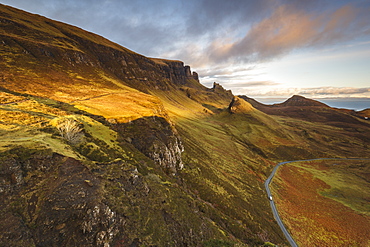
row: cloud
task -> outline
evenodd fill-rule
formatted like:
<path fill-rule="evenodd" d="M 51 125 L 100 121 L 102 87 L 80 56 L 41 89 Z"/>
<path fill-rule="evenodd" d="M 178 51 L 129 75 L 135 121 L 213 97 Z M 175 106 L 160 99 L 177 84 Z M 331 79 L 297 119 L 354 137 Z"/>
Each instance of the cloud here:
<path fill-rule="evenodd" d="M 267 67 L 269 62 L 280 59 L 286 55 L 299 50 L 310 51 L 316 49 L 333 51 L 319 54 L 331 58 L 351 44 L 368 44 L 370 32 L 370 2 L 366 0 L 255 0 L 234 0 L 230 1 L 220 0 L 158 0 L 154 1 L 146 0 L 38 0 L 4 0 L 1 2 L 74 25 L 103 36 L 127 48 L 146 56 L 182 60 L 199 73 L 202 83 L 207 85 L 216 81 L 225 85 L 236 93 L 250 92 L 264 94 L 268 90 L 272 93 L 280 94 L 278 90 L 273 92 L 275 86 L 274 81 L 284 83 L 283 79 L 271 76 L 271 72 L 265 70 L 261 76 L 261 64 Z M 281 93 L 299 93 L 301 89 L 279 89 Z M 290 64 L 287 70 L 294 74 L 295 64 Z M 364 49 L 352 50 L 366 55 Z M 316 60 L 309 60 L 306 65 L 315 64 Z M 368 35 L 366 39 L 361 39 L 364 35 Z M 301 79 L 297 77 L 297 86 Z M 262 87 L 258 92 L 257 86 Z M 342 89 L 342 95 L 346 90 Z"/>
<path fill-rule="evenodd" d="M 260 65 L 244 65 L 240 66 L 234 66 L 228 67 L 218 66 L 210 68 L 202 69 L 197 71 L 203 84 L 207 86 L 212 85 L 213 82 L 217 82 L 223 85 L 226 89 L 230 89 L 237 90 L 240 88 L 253 87 L 261 87 L 266 86 L 277 85 L 279 84 L 271 80 L 267 80 L 263 79 L 265 72 L 265 67 Z M 256 77 L 259 78 L 261 79 L 256 79 Z"/>
<path fill-rule="evenodd" d="M 23 7 L 23 9 L 78 26 L 87 30 L 101 35 L 128 48 L 147 56 L 157 56 L 180 59 L 193 63 L 194 57 L 201 58 L 205 48 L 210 41 L 215 39 L 219 36 L 229 35 L 239 28 L 244 28 L 244 23 L 249 23 L 262 18 L 264 14 L 269 12 L 269 4 L 272 0 L 249 1 L 239 0 L 228 1 L 220 0 L 194 0 L 184 1 L 162 0 L 153 1 L 145 0 L 132 1 L 128 0 L 66 0 L 62 1 L 56 0 L 35 0 L 31 2 L 27 0 L 3 0 L 16 7 Z"/>
<path fill-rule="evenodd" d="M 251 81 L 249 82 L 238 82 L 224 83 L 226 84 L 222 86 L 228 87 L 232 87 L 238 89 L 236 88 L 241 88 L 258 87 L 258 88 L 266 86 L 273 86 L 280 85 L 276 82 L 272 81 Z"/>
<path fill-rule="evenodd" d="M 310 88 L 302 89 L 298 92 L 301 94 L 308 95 L 350 95 L 365 94 L 369 94 L 370 92 L 370 88 L 362 88 L 342 87 L 324 87 L 322 88 Z"/>
<path fill-rule="evenodd" d="M 189 15 L 187 16 L 186 27 L 187 35 L 197 36 L 205 34 L 211 36 L 230 31 L 230 28 L 237 29 L 243 23 L 247 23 L 254 22 L 261 19 L 271 11 L 273 1 L 269 0 L 250 1 L 240 0 L 227 1 L 223 0 L 199 0 L 197 1 L 189 1 L 193 7 L 187 8 Z"/>
<path fill-rule="evenodd" d="M 261 0 L 255 1 L 235 0 L 231 1 L 217 0 L 193 0 L 183 1 L 161 0 L 156 1 L 140 0 L 135 1 L 125 0 L 66 0 L 62 1 L 54 0 L 35 0 L 31 2 L 27 0 L 3 0 L 3 2 L 62 21 L 75 25 L 106 37 L 128 48 L 147 56 L 157 56 L 183 60 L 195 67 L 203 67 L 207 65 L 221 63 L 232 63 L 256 61 L 264 61 L 278 58 L 296 49 L 307 47 L 331 45 L 366 33 L 370 35 L 369 5 L 365 4 L 360 8 L 361 1 L 286 0 Z"/>
<path fill-rule="evenodd" d="M 368 34 L 370 23 L 370 17 L 364 13 L 363 10 L 350 5 L 346 5 L 339 8 L 334 11 L 326 12 L 320 14 L 308 12 L 294 8 L 289 5 L 281 5 L 270 16 L 255 24 L 251 28 L 243 38 L 229 43 L 227 39 L 221 38 L 212 42 L 208 48 L 206 54 L 209 54 L 209 61 L 217 63 L 222 62 L 251 62 L 271 60 L 278 58 L 296 49 L 311 47 L 320 47 L 332 45 L 342 41 L 350 40 L 356 37 Z"/>
<path fill-rule="evenodd" d="M 219 66 L 208 68 L 198 70 L 198 72 L 203 76 L 201 77 L 214 76 L 233 76 L 237 75 L 244 74 L 247 72 L 255 72 L 255 71 L 257 67 L 256 65 L 250 65 L 248 66 L 243 66 L 239 67 L 237 66 L 233 67 L 229 67 Z"/>
<path fill-rule="evenodd" d="M 139 0 L 135 1 L 125 0 L 81 0 L 77 1 L 71 0 L 36 0 L 32 1 L 26 0 L 4 0 L 3 2 L 10 5 L 57 20 L 71 24 L 103 36 L 127 48 L 147 56 L 156 56 L 175 49 L 181 44 L 181 37 L 185 35 L 184 16 L 178 14 L 183 10 L 181 1 L 161 0 L 153 1 Z"/>
<path fill-rule="evenodd" d="M 240 93 L 250 96 L 257 97 L 290 97 L 293 95 L 299 95 L 319 98 L 330 97 L 370 97 L 370 88 L 364 88 L 342 87 L 324 87 L 320 88 L 275 88 L 271 90 L 264 90 L 260 88 L 255 90 L 245 90 Z"/>

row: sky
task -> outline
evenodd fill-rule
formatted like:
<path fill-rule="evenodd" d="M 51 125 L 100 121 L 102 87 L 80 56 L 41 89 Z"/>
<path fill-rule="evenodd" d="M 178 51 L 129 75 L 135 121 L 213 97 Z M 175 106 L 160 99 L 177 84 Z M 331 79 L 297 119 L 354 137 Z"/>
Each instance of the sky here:
<path fill-rule="evenodd" d="M 370 98 L 370 0 L 134 0 L 0 0 L 1 3 L 74 25 L 97 34 L 145 56 L 181 60 L 199 74 L 201 83 L 210 88 L 214 82 L 220 83 L 224 88 L 229 89 L 236 95 L 245 95 L 255 98 L 287 98 L 296 94 L 312 98 L 353 97 Z"/>

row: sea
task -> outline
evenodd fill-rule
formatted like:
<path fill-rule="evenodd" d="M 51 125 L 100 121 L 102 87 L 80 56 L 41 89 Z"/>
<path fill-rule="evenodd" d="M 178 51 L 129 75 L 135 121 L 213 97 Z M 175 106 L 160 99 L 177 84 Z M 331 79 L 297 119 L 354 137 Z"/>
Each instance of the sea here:
<path fill-rule="evenodd" d="M 313 99 L 326 104 L 331 107 L 347 109 L 358 111 L 364 110 L 365 109 L 370 108 L 370 98 L 322 98 L 318 99 L 312 98 Z M 285 98 L 254 98 L 259 102 L 265 104 L 272 104 L 281 103 L 288 99 Z"/>

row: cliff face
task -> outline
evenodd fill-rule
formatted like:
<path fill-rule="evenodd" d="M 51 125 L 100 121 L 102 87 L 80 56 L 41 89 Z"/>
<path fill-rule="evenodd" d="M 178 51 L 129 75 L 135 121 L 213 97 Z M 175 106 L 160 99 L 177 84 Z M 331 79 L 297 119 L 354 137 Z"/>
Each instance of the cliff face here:
<path fill-rule="evenodd" d="M 184 166 L 181 155 L 184 149 L 181 139 L 174 127 L 169 124 L 164 118 L 154 117 L 149 117 L 147 118 L 141 118 L 125 124 L 118 124 L 114 127 L 120 135 L 123 142 L 128 142 L 148 157 L 150 158 L 169 174 L 175 174 L 182 169 Z"/>
<path fill-rule="evenodd" d="M 181 156 L 184 150 L 180 135 L 157 96 L 146 94 L 152 90 L 164 92 L 187 86 L 199 86 L 198 75 L 182 62 L 144 57 L 98 36 L 65 24 L 0 5 L 0 66 L 2 73 L 0 80 L 0 112 L 2 117 L 0 127 L 0 206 L 3 213 L 0 217 L 0 245 L 17 246 L 167 246 L 196 246 L 213 238 L 224 239 L 224 235 L 204 211 L 204 203 L 196 199 L 179 187 L 177 174 L 185 167 Z M 56 126 L 58 119 L 72 119 L 80 127 L 74 131 L 81 135 L 81 140 L 72 143 L 67 139 L 63 139 Z"/>
<path fill-rule="evenodd" d="M 319 107 L 301 106 L 284 106 L 272 107 L 251 105 L 216 83 L 209 89 L 199 83 L 197 74 L 182 62 L 145 57 L 98 36 L 75 27 L 0 5 L 0 212 L 0 245 L 13 246 L 262 246 L 271 242 L 281 245 L 287 244 L 273 218 L 263 183 L 276 161 L 322 157 L 368 155 L 370 128 L 365 120 L 346 115 L 353 122 L 342 122 L 342 130 L 325 125 L 323 119 L 343 120 L 344 114 L 333 114 L 333 109 L 314 111 Z M 285 116 L 312 118 L 312 122 L 298 121 Z M 78 137 L 72 141 L 64 131 L 67 130 Z M 270 112 L 284 116 L 276 118 L 261 111 Z M 68 129 L 65 123 L 72 123 Z"/>
<path fill-rule="evenodd" d="M 32 73 L 28 76 L 29 84 L 36 84 L 40 86 L 50 86 L 49 80 L 56 76 L 60 79 L 70 80 L 73 73 L 79 74 L 79 78 L 70 82 L 74 84 L 91 84 L 91 79 L 95 79 L 105 75 L 118 80 L 123 84 L 146 92 L 151 89 L 169 90 L 175 85 L 186 85 L 188 80 L 199 80 L 196 73 L 191 74 L 190 66 L 184 66 L 183 62 L 160 59 L 153 59 L 140 55 L 98 36 L 65 24 L 51 21 L 39 16 L 33 16 L 27 13 L 19 11 L 15 14 L 10 8 L 3 8 L 1 19 L 0 43 L 2 44 L 3 58 L 0 62 L 3 73 L 2 84 L 6 87 L 15 88 L 14 77 L 21 77 L 21 71 L 17 70 L 17 66 L 21 65 L 26 70 L 37 72 L 36 74 Z M 103 80 L 104 86 L 117 87 L 108 80 Z M 15 54 L 22 54 L 21 57 L 14 58 Z M 33 18 L 33 22 L 28 22 L 29 18 Z M 46 81 L 39 85 L 42 79 Z"/>
<path fill-rule="evenodd" d="M 31 93 L 35 95 L 50 97 L 67 102 L 81 99 L 99 97 L 106 94 L 111 98 L 118 94 L 123 95 L 116 91 L 122 89 L 132 92 L 133 88 L 145 93 L 151 90 L 159 90 L 163 91 L 172 90 L 190 83 L 199 83 L 197 73 L 192 74 L 189 66 L 184 66 L 184 62 L 159 59 L 153 59 L 140 55 L 98 36 L 68 25 L 37 16 L 3 7 L 1 18 L 1 24 L 0 41 L 3 55 L 0 64 L 3 73 L 0 85 L 5 89 Z M 174 173 L 183 166 L 181 159 L 182 145 L 179 137 L 171 131 L 175 127 L 162 127 L 161 122 L 169 120 L 158 121 L 159 125 L 151 133 L 157 132 L 156 137 L 152 134 L 144 135 L 138 131 L 136 136 L 131 136 L 134 145 L 146 155 L 154 160 L 165 169 Z M 163 107 L 159 106 L 142 103 L 152 112 L 163 111 Z M 129 125 L 144 129 L 143 122 L 147 123 L 151 120 L 137 120 Z M 163 116 L 154 113 L 140 114 L 134 117 L 129 117 L 130 121 L 144 115 Z M 55 83 L 55 79 L 65 85 L 61 88 L 59 83 Z M 113 123 L 118 121 L 114 118 L 110 118 Z M 116 106 L 120 110 L 126 106 Z M 33 18 L 33 22 L 28 22 L 29 18 Z M 132 98 L 126 100 L 131 104 Z M 96 105 L 92 105 L 93 109 L 96 109 Z"/>
<path fill-rule="evenodd" d="M 94 167 L 90 167 L 75 159 L 46 151 L 34 151 L 30 153 L 25 149 L 12 149 L 6 154 L 13 157 L 18 152 L 23 152 L 22 159 L 2 156 L 0 160 L 2 168 L 0 172 L 1 204 L 0 243 L 9 246 L 133 246 L 159 244 L 163 246 L 167 244 L 179 246 L 194 245 L 218 234 L 211 226 L 206 226 L 199 216 L 188 216 L 194 210 L 198 210 L 195 204 L 193 209 L 184 211 L 183 206 L 192 202 L 181 198 L 182 193 L 168 183 L 166 188 L 161 188 L 162 179 L 158 176 L 153 174 L 144 176 L 135 167 L 122 160 L 100 163 Z M 194 228 L 194 232 L 187 232 L 186 227 Z M 158 235 L 152 236 L 146 234 L 147 230 Z"/>

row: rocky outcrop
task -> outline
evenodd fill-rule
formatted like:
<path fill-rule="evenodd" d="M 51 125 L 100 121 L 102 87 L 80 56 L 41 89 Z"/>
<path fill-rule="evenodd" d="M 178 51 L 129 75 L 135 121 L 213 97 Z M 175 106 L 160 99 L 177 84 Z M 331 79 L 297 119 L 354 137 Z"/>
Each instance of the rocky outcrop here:
<path fill-rule="evenodd" d="M 0 203 L 0 246 L 96 246 L 100 247 L 119 246 L 199 246 L 205 241 L 221 235 L 210 219 L 206 217 L 200 212 L 200 208 L 205 209 L 207 205 L 201 206 L 189 196 L 171 182 L 165 180 L 173 178 L 161 172 L 158 176 L 155 171 L 161 171 L 153 166 L 149 169 L 142 166 L 139 168 L 125 160 L 119 159 L 109 162 L 85 164 L 79 160 L 54 153 L 50 150 L 38 150 L 19 147 L 0 154 L 0 176 L 1 180 Z M 172 152 L 170 146 L 162 150 L 161 146 L 153 152 L 161 153 Z M 168 154 L 161 158 L 165 162 L 179 160 Z M 146 159 L 139 155 L 139 160 L 144 164 Z M 146 170 L 145 177 L 139 170 Z M 178 142 L 173 148 L 180 148 Z"/>
<path fill-rule="evenodd" d="M 181 140 L 174 127 L 163 118 L 154 116 L 142 118 L 126 123 L 116 124 L 114 127 L 122 137 L 124 141 L 130 143 L 141 152 L 158 164 L 165 171 L 170 174 L 175 174 L 182 169 L 184 165 L 181 156 L 181 154 L 184 150 Z"/>
<path fill-rule="evenodd" d="M 220 94 L 226 94 L 234 96 L 233 95 L 232 93 L 231 90 L 226 90 L 221 84 L 214 82 L 212 87 L 211 90 L 213 92 Z"/>
<path fill-rule="evenodd" d="M 185 68 L 185 76 L 186 78 L 184 79 L 193 79 L 199 82 L 199 78 L 197 73 L 195 72 L 191 72 L 190 66 L 186 65 L 188 66 L 183 67 Z M 186 80 L 185 81 L 186 83 Z"/>
<path fill-rule="evenodd" d="M 22 174 L 21 165 L 14 158 L 10 157 L 0 160 L 1 164 L 0 177 L 0 193 L 10 193 L 20 185 L 24 183 L 23 172 Z"/>
<path fill-rule="evenodd" d="M 167 171 L 175 175 L 179 170 L 183 169 L 184 165 L 181 158 L 181 153 L 185 150 L 179 138 L 175 136 L 171 136 L 165 140 L 155 139 L 149 148 L 147 155 Z"/>
<path fill-rule="evenodd" d="M 234 96 L 231 90 L 227 90 L 222 87 L 223 86 L 218 83 L 214 82 L 213 86 L 210 90 L 216 95 L 219 97 L 221 97 L 227 99 L 232 99 Z"/>
<path fill-rule="evenodd" d="M 0 192 L 0 196 L 2 200 L 1 208 L 5 213 L 0 216 L 0 245 L 15 246 L 110 246 L 119 232 L 123 233 L 124 219 L 116 214 L 108 205 L 101 201 L 101 180 L 92 174 L 81 162 L 74 159 L 56 154 L 48 153 L 31 154 L 29 158 L 25 160 L 18 156 L 17 151 L 10 155 L 16 157 L 0 161 L 2 167 L 9 167 L 0 175 L 3 177 L 14 177 L 14 181 L 6 181 L 2 178 L 2 189 L 7 184 L 13 185 L 13 190 L 8 186 Z M 21 149 L 26 153 L 30 150 Z"/>
<path fill-rule="evenodd" d="M 232 100 L 228 108 L 228 111 L 231 113 L 249 113 L 255 110 L 255 109 L 251 104 L 240 98 L 236 96 L 232 99 Z"/>
<path fill-rule="evenodd" d="M 180 61 L 166 60 L 161 60 L 162 63 L 158 64 L 159 68 L 158 72 L 162 73 L 163 74 L 158 76 L 168 79 L 171 85 L 182 86 L 187 85 L 189 84 L 188 80 L 195 80 L 199 83 L 198 74 L 194 71 L 192 75 L 191 69 L 189 65 L 184 66 L 184 63 Z"/>

